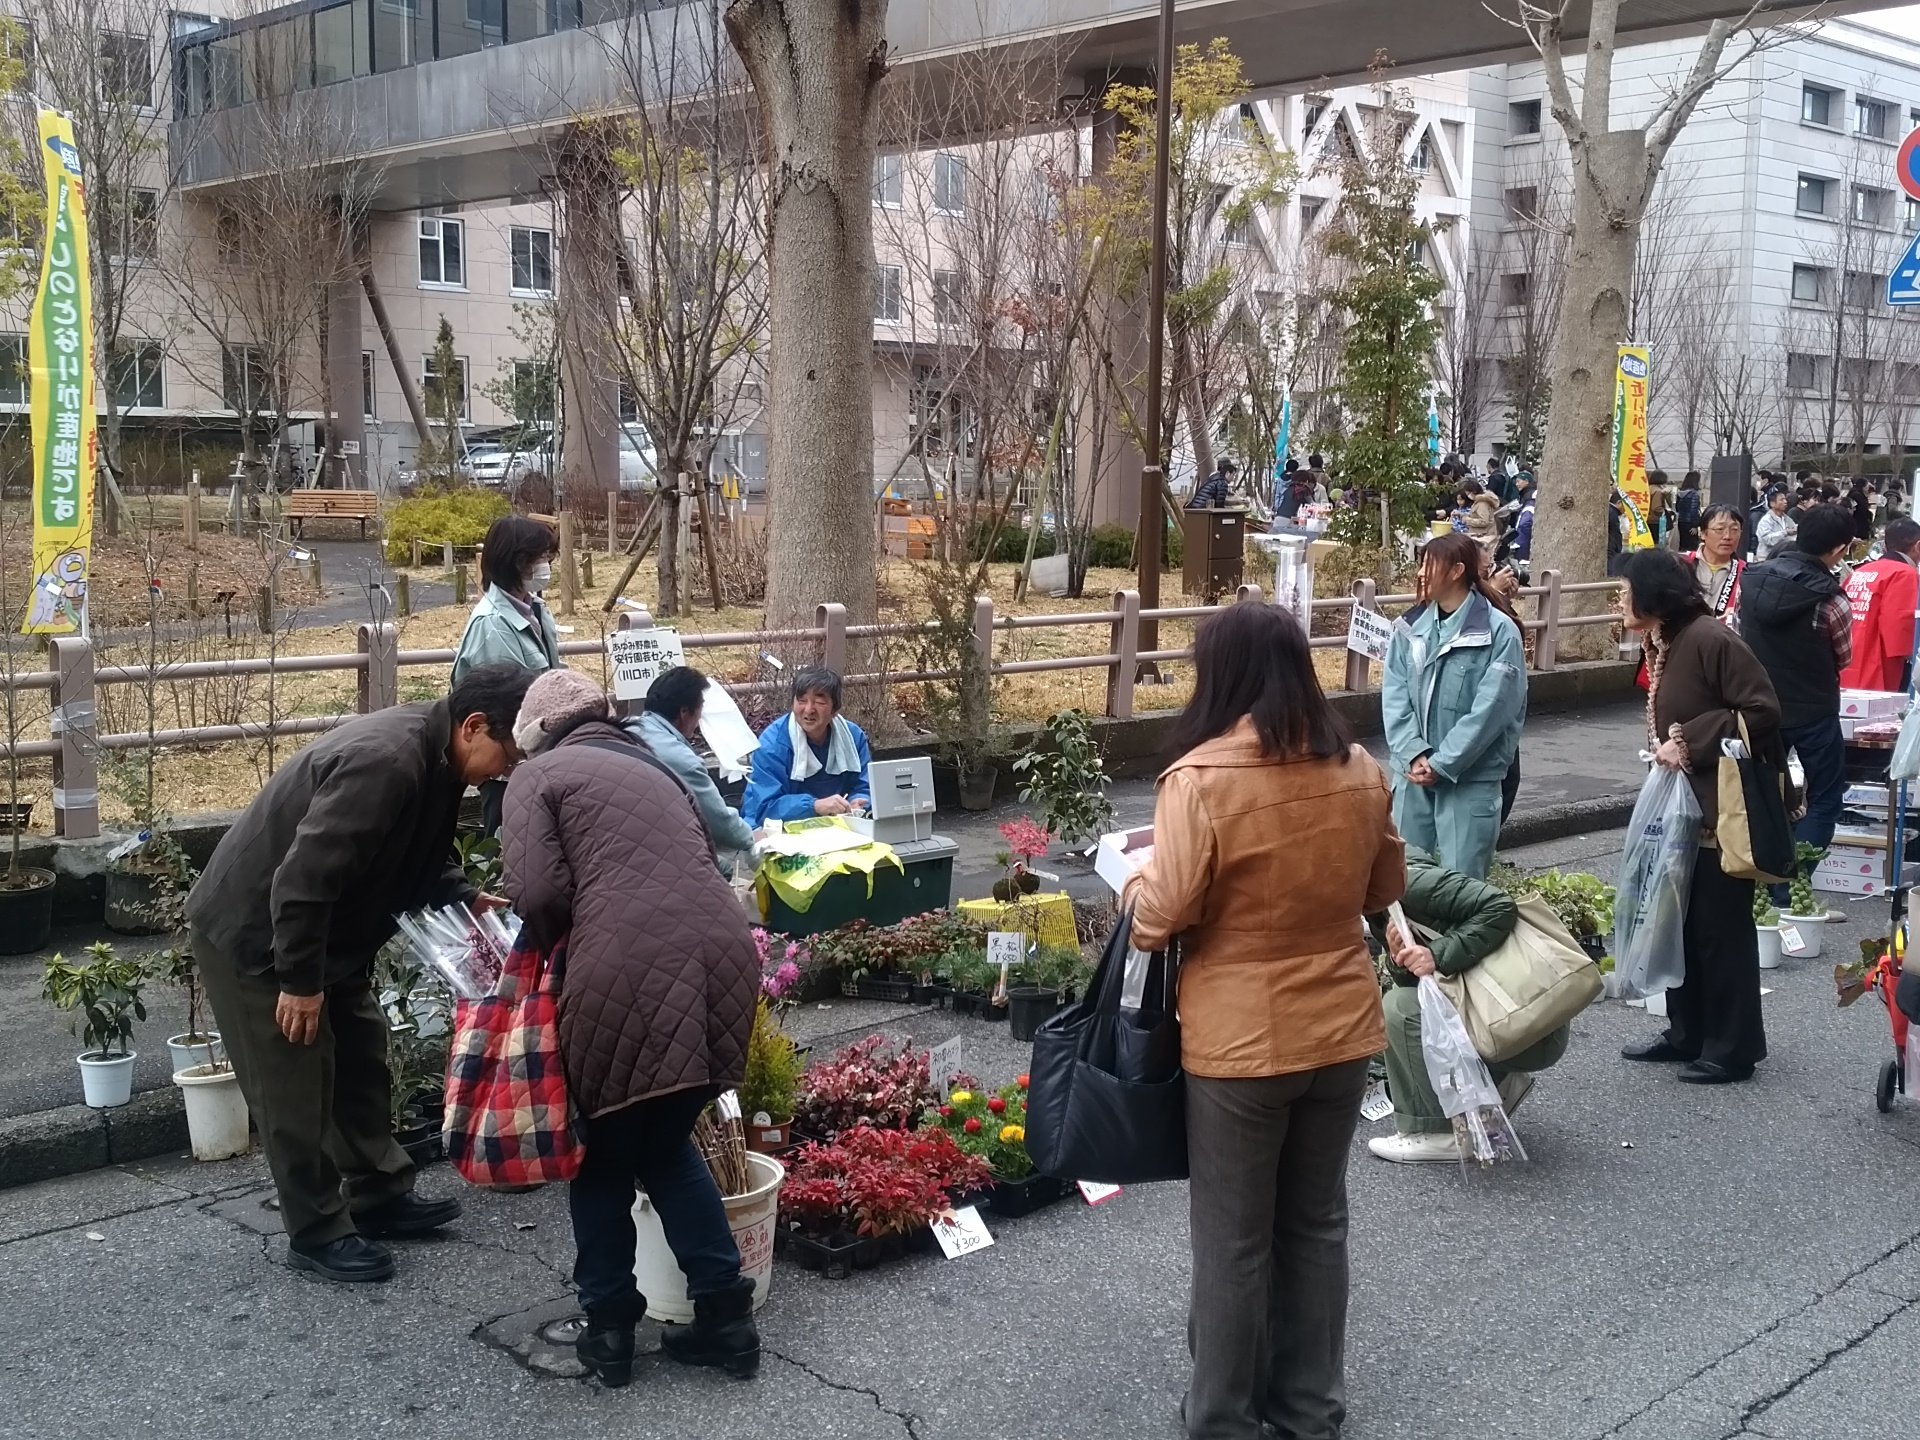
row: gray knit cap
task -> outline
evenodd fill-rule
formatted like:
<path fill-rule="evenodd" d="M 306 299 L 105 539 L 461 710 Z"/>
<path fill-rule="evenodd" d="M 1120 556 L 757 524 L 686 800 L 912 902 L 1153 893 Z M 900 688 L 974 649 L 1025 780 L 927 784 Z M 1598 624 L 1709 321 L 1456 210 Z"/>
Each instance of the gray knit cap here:
<path fill-rule="evenodd" d="M 597 684 L 578 672 L 566 667 L 540 673 L 527 690 L 513 729 L 515 743 L 529 757 L 548 747 L 554 737 L 586 719 L 611 718 L 612 712 L 607 696 Z"/>

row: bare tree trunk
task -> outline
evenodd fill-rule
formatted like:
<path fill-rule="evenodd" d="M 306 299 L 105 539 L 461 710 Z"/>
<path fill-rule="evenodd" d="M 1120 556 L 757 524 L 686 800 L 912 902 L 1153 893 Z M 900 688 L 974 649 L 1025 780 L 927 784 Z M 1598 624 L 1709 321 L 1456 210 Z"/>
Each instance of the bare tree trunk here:
<path fill-rule="evenodd" d="M 656 571 L 658 594 L 657 609 L 662 615 L 680 614 L 683 578 L 679 543 L 682 496 L 681 484 L 686 462 L 684 455 L 675 454 L 664 458 L 657 478 L 663 541 L 657 550 Z"/>
<path fill-rule="evenodd" d="M 751 75 L 764 117 L 770 154 L 769 551 L 766 619 L 772 629 L 810 625 L 818 602 L 842 602 L 854 623 L 869 623 L 875 616 L 877 579 L 872 514 L 873 446 L 871 375 L 873 340 L 872 195 L 876 96 L 886 72 L 886 0 L 732 0 L 725 14 L 729 35 Z"/>

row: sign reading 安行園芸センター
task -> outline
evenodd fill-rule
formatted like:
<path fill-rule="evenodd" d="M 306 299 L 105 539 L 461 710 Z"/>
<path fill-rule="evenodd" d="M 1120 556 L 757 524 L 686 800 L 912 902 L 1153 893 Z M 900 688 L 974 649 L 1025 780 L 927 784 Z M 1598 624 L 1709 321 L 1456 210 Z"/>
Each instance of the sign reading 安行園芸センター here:
<path fill-rule="evenodd" d="M 610 632 L 606 641 L 613 678 L 612 693 L 617 701 L 639 701 L 644 699 L 652 683 L 662 672 L 685 663 L 681 639 L 676 631 L 661 626 Z"/>
<path fill-rule="evenodd" d="M 39 282 L 29 320 L 28 360 L 33 454 L 34 580 L 22 626 L 23 633 L 72 634 L 83 629 L 90 555 L 96 438 L 90 260 L 82 166 L 69 119 L 56 111 L 39 110 L 37 128 L 45 179 L 45 229 Z"/>
<path fill-rule="evenodd" d="M 1646 465 L 1648 438 L 1648 394 L 1650 383 L 1650 353 L 1645 346 L 1622 345 L 1618 349 L 1615 410 L 1613 433 L 1614 482 L 1628 524 L 1622 541 L 1628 550 L 1648 548 L 1654 545 L 1649 516 L 1649 495 Z"/>

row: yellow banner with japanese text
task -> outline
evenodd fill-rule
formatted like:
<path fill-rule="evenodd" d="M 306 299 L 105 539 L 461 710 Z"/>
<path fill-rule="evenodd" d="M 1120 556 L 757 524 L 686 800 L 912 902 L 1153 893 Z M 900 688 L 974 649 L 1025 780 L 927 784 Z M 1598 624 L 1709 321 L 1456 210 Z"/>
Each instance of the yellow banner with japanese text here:
<path fill-rule="evenodd" d="M 1648 440 L 1648 394 L 1650 382 L 1650 352 L 1646 346 L 1621 345 L 1618 349 L 1613 444 L 1613 484 L 1619 495 L 1626 521 L 1623 537 L 1625 549 L 1651 548 L 1654 544 L 1649 511 L 1650 498 L 1646 464 Z"/>
<path fill-rule="evenodd" d="M 33 457 L 34 581 L 22 627 L 23 633 L 72 634 L 83 629 L 91 545 L 92 501 L 97 450 L 90 257 L 82 166 L 69 119 L 56 111 L 38 111 L 38 138 L 46 185 L 46 221 L 40 276 L 29 324 L 29 372 Z"/>

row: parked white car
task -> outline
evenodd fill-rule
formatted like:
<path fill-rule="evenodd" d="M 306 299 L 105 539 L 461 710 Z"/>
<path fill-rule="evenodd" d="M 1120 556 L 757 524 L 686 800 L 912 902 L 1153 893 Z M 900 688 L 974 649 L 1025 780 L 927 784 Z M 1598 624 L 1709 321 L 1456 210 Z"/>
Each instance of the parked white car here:
<path fill-rule="evenodd" d="M 549 447 L 545 444 L 532 448 L 507 446 L 494 442 L 484 442 L 470 446 L 461 470 L 477 483 L 496 488 L 506 488 L 532 475 L 549 473 L 551 460 Z"/>
<path fill-rule="evenodd" d="M 618 482 L 620 490 L 650 492 L 658 488 L 658 462 L 655 448 L 645 429 L 629 425 L 621 428 L 618 451 Z"/>

